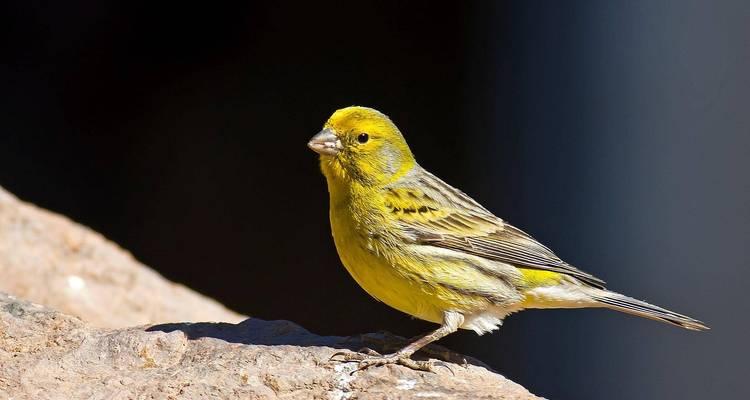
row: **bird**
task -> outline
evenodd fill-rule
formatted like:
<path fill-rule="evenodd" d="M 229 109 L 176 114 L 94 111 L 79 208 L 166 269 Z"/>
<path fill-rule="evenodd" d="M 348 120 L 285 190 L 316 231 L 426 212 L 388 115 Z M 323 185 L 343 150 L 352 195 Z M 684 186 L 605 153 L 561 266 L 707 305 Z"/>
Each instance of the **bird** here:
<path fill-rule="evenodd" d="M 461 329 L 471 330 L 481 335 L 498 329 L 509 314 L 528 309 L 585 308 L 605 308 L 655 320 L 696 331 L 709 329 L 702 321 L 605 289 L 604 281 L 567 263 L 529 235 L 498 217 L 462 191 L 446 183 L 419 165 L 400 131 L 390 118 L 373 108 L 353 106 L 336 110 L 308 143 L 309 148 L 319 154 L 320 167 L 326 180 L 329 194 L 329 216 L 333 240 L 341 262 L 358 285 L 374 298 L 400 311 L 419 319 L 439 324 L 438 328 L 390 354 L 381 354 L 370 349 L 333 355 L 343 357 L 342 361 L 359 363 L 358 370 L 395 363 L 416 370 L 433 371 L 434 362 L 411 359 L 414 353 L 429 344 Z"/>

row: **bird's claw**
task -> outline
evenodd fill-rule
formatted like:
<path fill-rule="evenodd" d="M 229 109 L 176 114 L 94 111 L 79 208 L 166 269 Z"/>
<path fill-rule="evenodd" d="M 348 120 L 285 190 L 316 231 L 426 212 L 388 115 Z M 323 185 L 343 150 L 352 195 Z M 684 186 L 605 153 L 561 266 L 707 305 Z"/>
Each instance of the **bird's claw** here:
<path fill-rule="evenodd" d="M 454 371 L 449 364 L 446 363 L 441 361 L 439 361 L 435 363 L 434 366 L 438 367 L 442 367 L 447 369 L 453 376 L 455 376 L 455 372 Z"/>
<path fill-rule="evenodd" d="M 382 355 L 378 352 L 366 347 L 364 347 L 356 352 L 344 351 L 340 351 L 335 353 L 329 358 L 329 362 L 333 361 L 346 362 L 362 361 L 369 356 L 377 357 Z M 340 360 L 335 360 L 335 358 L 340 356 L 343 358 Z"/>
<path fill-rule="evenodd" d="M 405 346 L 419 339 L 422 336 L 417 336 L 409 339 L 405 339 L 395 335 L 387 331 L 380 331 L 376 334 L 363 334 L 359 336 L 359 340 L 365 344 L 369 344 L 381 349 L 384 352 L 396 352 Z M 419 352 L 428 357 L 438 359 L 443 361 L 468 367 L 468 361 L 463 355 L 454 352 L 442 346 L 431 343 L 419 350 Z"/>
<path fill-rule="evenodd" d="M 420 361 L 411 359 L 408 355 L 396 353 L 383 355 L 369 348 L 364 348 L 357 352 L 347 352 L 343 351 L 335 353 L 330 357 L 329 361 L 348 362 L 358 362 L 358 367 L 349 374 L 351 374 L 368 369 L 368 368 L 393 364 L 403 366 L 415 370 L 435 373 L 434 367 L 438 366 L 445 367 L 455 376 L 454 372 L 446 363 L 440 362 L 436 363 L 432 360 Z M 340 356 L 342 359 L 335 359 Z"/>
<path fill-rule="evenodd" d="M 407 356 L 394 353 L 394 354 L 375 356 L 366 356 L 359 360 L 357 369 L 351 372 L 352 376 L 356 372 L 365 370 L 371 367 L 385 366 L 391 364 L 400 365 L 417 371 L 434 372 L 435 363 L 431 360 L 421 361 L 414 360 Z"/>

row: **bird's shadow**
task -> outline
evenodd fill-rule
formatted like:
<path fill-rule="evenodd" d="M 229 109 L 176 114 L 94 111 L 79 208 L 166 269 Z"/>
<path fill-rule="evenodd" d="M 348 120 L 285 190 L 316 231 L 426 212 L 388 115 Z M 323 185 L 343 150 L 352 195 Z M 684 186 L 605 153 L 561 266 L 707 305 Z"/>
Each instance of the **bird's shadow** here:
<path fill-rule="evenodd" d="M 201 322 L 167 323 L 150 326 L 145 329 L 149 332 L 169 332 L 182 331 L 190 341 L 205 338 L 212 338 L 238 344 L 276 346 L 282 345 L 328 347 L 345 350 L 357 351 L 365 347 L 369 348 L 384 354 L 396 351 L 414 339 L 408 339 L 386 332 L 370 333 L 347 337 L 337 336 L 320 336 L 312 333 L 292 322 L 283 320 L 269 321 L 256 318 L 249 318 L 237 324 L 218 322 Z M 470 364 L 490 369 L 487 365 L 476 359 L 453 352 L 442 346 L 433 344 L 416 354 L 414 358 L 435 358 L 459 364 Z"/>

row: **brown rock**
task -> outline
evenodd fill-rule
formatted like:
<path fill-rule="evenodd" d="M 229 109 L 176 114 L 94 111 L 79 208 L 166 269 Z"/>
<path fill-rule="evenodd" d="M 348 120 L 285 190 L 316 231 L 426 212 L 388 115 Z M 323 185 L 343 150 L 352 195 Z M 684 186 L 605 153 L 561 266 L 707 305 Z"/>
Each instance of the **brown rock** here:
<path fill-rule="evenodd" d="M 422 399 L 426 398 L 505 399 L 537 399 L 522 387 L 481 366 L 449 364 L 452 371 L 439 367 L 437 373 L 416 372 L 399 366 L 379 367 L 351 374 L 356 365 L 327 361 L 338 349 L 355 348 L 372 343 L 361 338 L 323 337 L 312 334 L 290 322 L 249 319 L 239 324 L 219 323 L 185 323 L 118 329 L 93 328 L 77 318 L 0 293 L 0 399 L 190 399 Z"/>
<path fill-rule="evenodd" d="M 64 217 L 20 201 L 0 187 L 0 278 L 0 290 L 75 315 L 96 326 L 103 327 L 122 327 L 172 321 L 215 321 L 238 322 L 246 318 L 227 309 L 220 304 L 185 287 L 169 281 L 136 260 L 127 252 L 95 232 Z"/>
<path fill-rule="evenodd" d="M 536 399 L 522 387 L 485 368 L 479 361 L 471 360 L 472 365 L 447 364 L 436 373 L 417 372 L 398 366 L 373 368 L 352 374 L 357 365 L 327 361 L 336 351 L 367 346 L 385 352 L 398 347 L 404 339 L 384 334 L 371 334 L 350 338 L 317 336 L 290 322 L 246 319 L 210 299 L 167 280 L 100 235 L 61 216 L 19 201 L 0 187 L 0 399 L 264 399 L 268 398 L 309 399 L 495 398 L 506 399 Z M 431 350 L 455 360 L 464 358 L 434 345 Z M 204 321 L 227 321 L 223 323 L 180 323 L 144 325 L 172 321 Z M 52 308 L 48 308 L 18 298 L 22 297 Z"/>

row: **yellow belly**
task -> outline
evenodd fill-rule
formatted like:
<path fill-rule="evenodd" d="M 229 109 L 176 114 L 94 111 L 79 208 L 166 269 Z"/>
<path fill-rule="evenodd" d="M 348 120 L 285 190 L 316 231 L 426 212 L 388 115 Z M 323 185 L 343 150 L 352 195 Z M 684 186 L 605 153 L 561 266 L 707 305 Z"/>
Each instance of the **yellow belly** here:
<path fill-rule="evenodd" d="M 406 254 L 392 254 L 388 257 L 370 249 L 366 232 L 357 232 L 353 223 L 344 216 L 337 217 L 332 211 L 331 218 L 332 232 L 338 253 L 343 264 L 358 284 L 371 296 L 398 310 L 420 319 L 441 324 L 444 311 L 458 311 L 469 313 L 486 308 L 489 302 L 483 297 L 464 294 L 448 289 L 439 282 L 447 282 L 456 287 L 475 286 L 488 278 L 479 275 L 472 269 L 464 269 L 459 265 L 440 265 L 439 261 L 433 262 L 418 260 Z M 397 248 L 390 252 L 399 252 Z"/>

